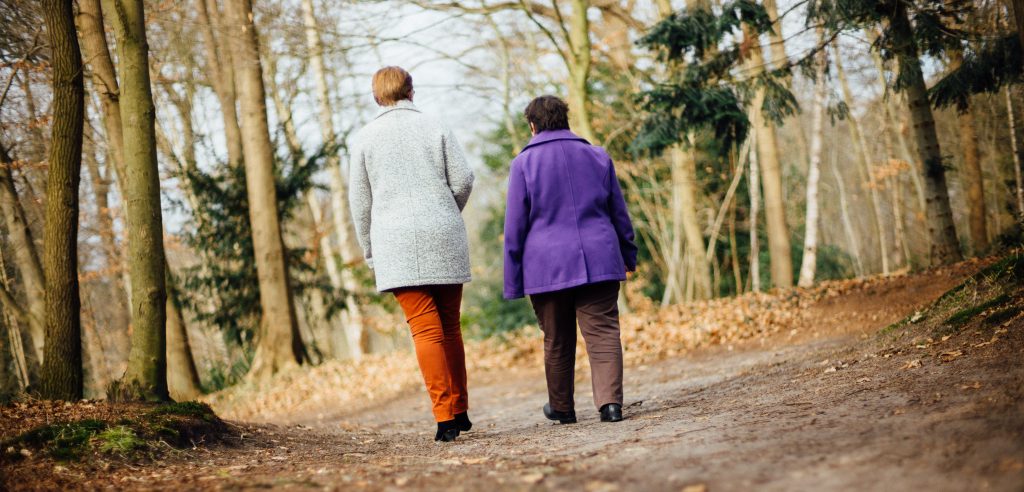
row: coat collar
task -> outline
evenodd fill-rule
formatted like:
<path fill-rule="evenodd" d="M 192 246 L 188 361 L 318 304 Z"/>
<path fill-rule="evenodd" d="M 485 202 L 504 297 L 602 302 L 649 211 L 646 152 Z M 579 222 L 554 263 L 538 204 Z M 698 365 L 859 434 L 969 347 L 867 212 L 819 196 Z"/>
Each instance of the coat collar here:
<path fill-rule="evenodd" d="M 561 130 L 551 130 L 543 131 L 533 136 L 527 145 L 523 149 L 524 151 L 529 148 L 553 141 L 562 140 L 577 140 L 590 144 L 587 140 L 575 134 L 571 131 L 567 129 Z"/>
<path fill-rule="evenodd" d="M 417 112 L 420 112 L 411 100 L 406 99 L 398 101 L 393 105 L 387 106 L 382 106 L 375 117 L 375 119 L 379 118 L 385 114 L 389 112 L 402 109 L 405 110 L 409 110 Z"/>

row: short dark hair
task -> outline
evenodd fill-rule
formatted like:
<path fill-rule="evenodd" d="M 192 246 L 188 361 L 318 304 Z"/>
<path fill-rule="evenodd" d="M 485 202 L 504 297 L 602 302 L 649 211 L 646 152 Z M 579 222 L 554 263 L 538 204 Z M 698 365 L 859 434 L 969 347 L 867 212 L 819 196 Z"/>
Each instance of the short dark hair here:
<path fill-rule="evenodd" d="M 569 129 L 568 118 L 568 106 L 563 100 L 555 96 L 549 95 L 545 95 L 533 99 L 527 106 L 524 112 L 526 119 L 534 125 L 536 132 L 540 132 L 550 130 L 556 130 Z"/>

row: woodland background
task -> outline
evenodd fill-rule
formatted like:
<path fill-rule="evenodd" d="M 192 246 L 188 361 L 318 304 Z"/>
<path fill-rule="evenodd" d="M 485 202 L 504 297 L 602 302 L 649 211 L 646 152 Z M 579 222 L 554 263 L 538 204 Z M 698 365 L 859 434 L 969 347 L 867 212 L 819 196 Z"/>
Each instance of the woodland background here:
<path fill-rule="evenodd" d="M 0 400 L 30 393 L 48 398 L 189 399 L 246 381 L 260 383 L 279 373 L 339 360 L 356 366 L 369 355 L 411 350 L 406 328 L 391 297 L 376 293 L 351 229 L 346 192 L 348 137 L 376 114 L 368 79 L 381 65 L 401 65 L 414 75 L 417 105 L 451 124 L 473 160 L 479 180 L 465 216 L 472 238 L 474 281 L 466 291 L 463 330 L 496 346 L 535 320 L 527 302 L 501 300 L 503 205 L 508 163 L 530 136 L 520 112 L 533 96 L 550 93 L 568 98 L 573 130 L 612 153 L 637 228 L 642 265 L 619 300 L 628 317 L 683 327 L 680 304 L 831 280 L 918 270 L 1020 244 L 1024 194 L 1021 175 L 1021 31 L 1024 9 L 1020 2 L 897 0 L 710 1 L 706 0 L 399 1 L 97 0 L 0 2 L 0 247 Z M 755 305 L 746 316 L 767 316 Z"/>

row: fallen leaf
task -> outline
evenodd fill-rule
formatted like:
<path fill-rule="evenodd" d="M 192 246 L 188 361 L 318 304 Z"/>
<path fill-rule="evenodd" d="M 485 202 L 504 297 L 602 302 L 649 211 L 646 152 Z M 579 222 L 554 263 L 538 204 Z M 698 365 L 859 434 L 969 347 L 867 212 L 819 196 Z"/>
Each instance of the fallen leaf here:
<path fill-rule="evenodd" d="M 921 363 L 920 359 L 914 359 L 904 364 L 901 369 L 910 369 L 917 368 L 921 367 Z"/>
<path fill-rule="evenodd" d="M 530 473 L 520 477 L 521 480 L 529 484 L 536 484 L 540 482 L 544 479 L 544 475 L 541 473 Z"/>
<path fill-rule="evenodd" d="M 708 488 L 705 484 L 702 483 L 698 484 L 693 484 L 685 486 L 681 489 L 681 492 L 707 492 Z"/>
<path fill-rule="evenodd" d="M 867 377 L 863 377 L 859 379 L 856 381 L 859 383 L 866 383 L 871 381 L 871 378 Z"/>
<path fill-rule="evenodd" d="M 950 361 L 964 354 L 959 350 L 955 350 L 953 351 L 944 351 L 939 355 L 946 361 Z"/>
<path fill-rule="evenodd" d="M 980 389 L 981 387 L 981 383 L 977 381 L 973 383 L 968 385 L 961 385 L 960 388 L 961 390 L 976 389 Z"/>

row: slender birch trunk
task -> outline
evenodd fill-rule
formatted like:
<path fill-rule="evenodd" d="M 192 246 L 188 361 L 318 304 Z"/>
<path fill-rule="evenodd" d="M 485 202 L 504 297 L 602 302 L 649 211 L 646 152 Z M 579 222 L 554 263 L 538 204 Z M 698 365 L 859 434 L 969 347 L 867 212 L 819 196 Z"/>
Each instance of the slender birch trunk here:
<path fill-rule="evenodd" d="M 751 280 L 751 290 L 755 292 L 761 292 L 760 265 L 760 250 L 758 232 L 758 216 L 760 212 L 760 182 L 759 178 L 760 168 L 759 158 L 757 150 L 758 144 L 758 136 L 755 131 L 750 151 L 750 174 L 749 181 L 750 209 L 749 226 L 750 258 L 750 269 L 749 276 Z M 760 118 L 759 111 L 755 109 L 752 120 L 756 123 Z"/>
<path fill-rule="evenodd" d="M 848 200 L 845 186 L 845 182 L 839 171 L 838 164 L 838 156 L 836 150 L 836 146 L 832 145 L 831 150 L 830 162 L 832 173 L 836 181 L 839 194 L 840 210 L 840 215 L 844 230 L 854 262 L 855 273 L 859 277 L 863 276 L 865 273 L 860 251 L 860 246 L 858 238 L 853 227 L 849 212 Z"/>
<path fill-rule="evenodd" d="M 351 357 L 358 360 L 363 354 L 366 336 L 361 307 L 353 294 L 359 285 L 350 268 L 360 261 L 348 201 L 347 185 L 342 177 L 341 162 L 337 154 L 331 154 L 327 163 L 330 181 L 332 212 L 343 268 L 341 272 L 342 286 L 346 293 L 346 311 L 342 314 L 343 328 L 347 336 Z M 323 58 L 323 47 L 316 19 L 312 0 L 302 0 L 301 4 L 305 31 L 306 44 L 309 52 L 310 66 L 315 81 L 319 106 L 319 115 L 321 138 L 326 146 L 336 143 L 337 138 L 333 122 L 333 114 L 325 65 Z"/>
<path fill-rule="evenodd" d="M 811 138 L 806 193 L 806 208 L 804 248 L 798 283 L 802 287 L 809 287 L 813 285 L 816 271 L 816 256 L 818 245 L 818 227 L 819 215 L 818 188 L 820 176 L 820 167 L 823 151 L 824 129 L 824 105 L 827 97 L 826 70 L 827 62 L 826 53 L 824 49 L 818 54 L 816 73 L 814 97 L 811 108 L 812 115 Z M 818 34 L 819 40 L 824 39 L 823 30 L 819 27 Z"/>
<path fill-rule="evenodd" d="M 1015 194 L 1018 219 L 1024 218 L 1024 180 L 1022 180 L 1022 171 L 1021 167 L 1024 162 L 1022 155 L 1024 151 L 1018 138 L 1018 132 L 1015 109 L 1010 86 L 1004 87 L 1005 99 L 1007 110 L 1011 149 L 1014 170 L 1015 186 Z"/>
<path fill-rule="evenodd" d="M 847 116 L 851 137 L 856 146 L 861 173 L 866 182 L 871 200 L 872 214 L 875 224 L 882 269 L 882 273 L 886 275 L 890 274 L 888 236 L 882 215 L 882 210 L 878 187 L 872 167 L 868 149 L 858 118 L 851 113 Z M 837 42 L 834 47 L 836 72 L 840 83 L 844 101 L 848 108 L 853 108 L 853 98 L 841 59 L 842 55 Z"/>
<path fill-rule="evenodd" d="M 47 399 L 75 401 L 82 398 L 83 388 L 79 284 L 77 266 L 78 199 L 84 124 L 84 86 L 81 54 L 75 30 L 72 0 L 43 0 L 41 6 L 50 43 L 53 87 L 51 143 L 46 191 L 43 267 L 45 281 L 46 320 L 44 353 L 40 394 Z"/>
<path fill-rule="evenodd" d="M 304 347 L 299 336 L 293 299 L 289 281 L 279 213 L 277 207 L 274 168 L 275 159 L 270 137 L 258 39 L 250 0 L 231 0 L 226 3 L 232 26 L 230 37 L 233 43 L 237 90 L 240 106 L 242 143 L 254 252 L 259 283 L 262 314 L 260 335 L 258 339 L 250 376 L 256 379 L 262 379 L 303 362 Z"/>

